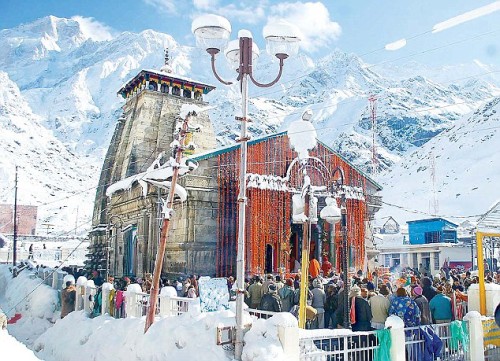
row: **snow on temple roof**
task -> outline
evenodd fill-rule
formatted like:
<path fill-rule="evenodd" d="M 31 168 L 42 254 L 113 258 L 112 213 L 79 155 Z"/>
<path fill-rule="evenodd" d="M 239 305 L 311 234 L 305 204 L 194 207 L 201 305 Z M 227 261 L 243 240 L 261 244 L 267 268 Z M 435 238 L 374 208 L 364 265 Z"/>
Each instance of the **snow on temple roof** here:
<path fill-rule="evenodd" d="M 198 81 L 184 76 L 178 75 L 174 73 L 163 72 L 158 70 L 144 69 L 139 72 L 133 77 L 121 86 L 117 93 L 118 94 L 122 95 L 128 92 L 133 89 L 144 81 L 148 80 L 151 78 L 158 80 L 165 80 L 171 83 L 178 83 L 183 86 L 186 85 L 192 87 L 203 89 L 203 93 L 206 94 L 211 91 L 215 89 L 215 86 Z"/>
<path fill-rule="evenodd" d="M 316 147 L 317 141 L 317 135 L 316 130 L 313 124 L 309 120 L 312 115 L 312 111 L 308 110 L 303 115 L 301 119 L 292 122 L 289 126 L 287 134 L 290 142 L 290 146 L 297 152 L 300 158 L 305 158 L 309 155 L 308 150 L 311 150 Z"/>
<path fill-rule="evenodd" d="M 217 156 L 223 154 L 230 152 L 239 148 L 239 144 L 240 143 L 226 146 L 212 150 L 196 154 L 190 157 L 192 160 L 199 161 L 212 158 Z M 362 175 L 369 182 L 375 187 L 377 191 L 382 190 L 382 186 L 353 164 L 344 157 L 335 151 L 327 145 L 318 139 L 317 142 L 327 149 L 329 151 L 333 153 Z M 287 135 L 287 131 L 284 131 L 277 133 L 260 137 L 247 141 L 248 146 L 260 143 L 269 139 L 280 137 Z"/>

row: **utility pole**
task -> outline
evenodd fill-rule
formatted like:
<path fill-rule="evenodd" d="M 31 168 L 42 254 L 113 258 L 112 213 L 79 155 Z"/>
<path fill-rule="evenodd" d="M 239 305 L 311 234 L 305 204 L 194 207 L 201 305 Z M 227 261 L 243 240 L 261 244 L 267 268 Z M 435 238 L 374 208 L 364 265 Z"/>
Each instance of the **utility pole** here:
<path fill-rule="evenodd" d="M 17 254 L 17 193 L 18 173 L 18 166 L 16 166 L 15 169 L 15 185 L 14 206 L 14 215 L 13 246 L 13 264 L 14 268 L 16 266 Z"/>
<path fill-rule="evenodd" d="M 183 152 L 185 146 L 184 142 L 186 135 L 190 132 L 188 124 L 189 120 L 197 114 L 193 111 L 188 113 L 185 118 L 177 139 L 179 143 L 174 149 L 175 155 L 175 163 L 172 165 L 173 171 L 168 197 L 163 209 L 164 213 L 164 217 L 162 225 L 160 241 L 156 256 L 153 278 L 151 289 L 150 291 L 149 306 L 146 317 L 144 333 L 146 333 L 150 327 L 154 322 L 156 308 L 159 291 L 160 279 L 166 247 L 172 214 L 176 186 L 179 175 L 179 170 Z"/>

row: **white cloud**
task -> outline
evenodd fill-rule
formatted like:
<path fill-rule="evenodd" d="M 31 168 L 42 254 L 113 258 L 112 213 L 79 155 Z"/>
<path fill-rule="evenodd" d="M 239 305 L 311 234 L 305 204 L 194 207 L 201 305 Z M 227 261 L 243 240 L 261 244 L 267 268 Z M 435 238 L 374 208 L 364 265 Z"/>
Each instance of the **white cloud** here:
<path fill-rule="evenodd" d="M 329 12 L 323 3 L 319 2 L 296 2 L 294 3 L 282 3 L 270 7 L 269 12 L 268 23 L 283 19 L 297 26 L 303 34 L 303 38 L 301 44 L 301 48 L 307 51 L 312 52 L 317 51 L 319 48 L 329 46 L 333 41 L 337 40 L 341 33 L 341 27 L 338 23 L 331 20 Z"/>
<path fill-rule="evenodd" d="M 500 0 L 490 4 L 473 10 L 462 14 L 444 21 L 437 24 L 433 27 L 432 33 L 436 33 L 453 27 L 461 24 L 492 13 L 496 11 L 500 10 Z"/>
<path fill-rule="evenodd" d="M 248 1 L 240 1 L 235 4 L 230 4 L 217 8 L 211 7 L 212 12 L 222 16 L 226 17 L 231 20 L 235 20 L 241 23 L 246 24 L 256 24 L 261 21 L 265 19 L 266 10 L 267 6 L 267 0 L 250 0 Z M 210 0 L 196 0 L 194 1 L 206 2 L 210 2 Z"/>
<path fill-rule="evenodd" d="M 385 50 L 393 51 L 396 50 L 403 48 L 407 43 L 406 39 L 403 38 L 391 43 L 386 44 L 385 46 Z"/>
<path fill-rule="evenodd" d="M 161 11 L 167 14 L 177 14 L 177 8 L 175 2 L 175 0 L 143 0 L 145 3 L 156 8 Z"/>
<path fill-rule="evenodd" d="M 80 26 L 80 29 L 85 37 L 92 39 L 96 41 L 104 41 L 113 39 L 115 31 L 110 27 L 98 21 L 91 17 L 74 16 L 72 19 L 78 22 Z"/>
<path fill-rule="evenodd" d="M 196 8 L 202 10 L 209 10 L 214 8 L 219 5 L 219 0 L 193 0 L 193 4 L 195 7 Z"/>

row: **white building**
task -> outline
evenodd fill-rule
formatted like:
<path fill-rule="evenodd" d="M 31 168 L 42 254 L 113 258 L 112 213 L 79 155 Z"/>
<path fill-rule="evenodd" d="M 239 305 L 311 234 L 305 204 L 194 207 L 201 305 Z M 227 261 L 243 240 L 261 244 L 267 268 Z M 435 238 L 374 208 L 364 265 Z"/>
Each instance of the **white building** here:
<path fill-rule="evenodd" d="M 443 265 L 446 260 L 451 268 L 461 267 L 468 269 L 472 266 L 471 249 L 469 244 L 457 243 L 432 243 L 428 244 L 413 245 L 407 244 L 379 246 L 378 249 L 380 252 L 378 260 L 380 266 L 389 267 L 394 267 L 399 265 L 402 267 L 410 267 L 419 270 L 420 264 L 433 275 L 437 273 Z"/>

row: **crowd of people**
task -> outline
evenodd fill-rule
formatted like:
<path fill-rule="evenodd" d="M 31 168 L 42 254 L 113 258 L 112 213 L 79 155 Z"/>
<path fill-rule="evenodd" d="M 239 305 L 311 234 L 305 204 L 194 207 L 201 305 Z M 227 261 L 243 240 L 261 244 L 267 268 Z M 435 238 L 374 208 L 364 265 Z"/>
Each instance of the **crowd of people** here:
<path fill-rule="evenodd" d="M 425 269 L 415 270 L 411 269 L 401 270 L 397 278 L 395 272 L 380 274 L 376 271 L 366 275 L 361 271 L 349 276 L 348 312 L 345 312 L 343 279 L 342 275 L 334 272 L 330 263 L 323 261 L 321 265 L 312 257 L 309 268 L 308 288 L 306 292 L 306 312 L 309 328 L 336 328 L 343 327 L 345 314 L 349 315 L 348 325 L 355 331 L 366 331 L 383 328 L 388 315 L 397 315 L 404 321 L 405 327 L 410 327 L 435 323 L 448 323 L 455 319 L 461 319 L 466 312 L 467 290 L 471 285 L 479 282 L 479 276 L 459 270 L 443 267 L 438 275 L 432 276 Z M 250 279 L 245 279 L 245 302 L 251 309 L 274 312 L 290 312 L 298 317 L 300 302 L 300 272 L 286 277 L 269 274 L 265 276 L 256 275 Z M 151 273 L 147 273 L 144 278 L 126 276 L 118 278 L 109 275 L 107 281 L 113 285 L 111 296 L 112 314 L 116 317 L 124 317 L 124 292 L 131 283 L 140 285 L 144 293 L 149 294 L 153 281 Z M 161 279 L 160 287 L 172 286 L 180 297 L 195 298 L 199 296 L 198 276 L 192 275 L 188 277 L 170 280 L 166 278 Z M 94 301 L 96 313 L 100 313 L 100 289 L 106 279 L 99 272 L 67 267 L 61 269 L 73 275 L 76 280 L 81 276 L 93 281 L 98 290 Z M 62 318 L 66 315 L 66 310 L 74 309 L 74 285 L 70 281 L 62 293 Z M 496 272 L 485 270 L 485 283 L 500 283 L 500 270 Z M 227 285 L 231 301 L 237 297 L 234 277 L 227 277 Z"/>
<path fill-rule="evenodd" d="M 354 331 L 369 331 L 375 329 L 383 329 L 386 319 L 391 315 L 398 315 L 404 322 L 406 328 L 435 323 L 448 323 L 456 319 L 462 319 L 466 311 L 468 287 L 479 282 L 478 276 L 472 276 L 470 271 L 462 272 L 455 269 L 442 268 L 440 274 L 435 276 L 410 269 L 400 272 L 397 278 L 394 273 L 379 274 L 377 271 L 367 275 L 360 271 L 350 277 L 348 312 L 344 313 L 344 290 L 342 276 L 332 271 L 331 265 L 320 269 L 318 260 L 312 259 L 309 269 L 306 312 L 309 328 L 339 328 L 344 326 L 344 314 L 350 315 L 348 323 Z M 265 311 L 279 312 L 286 311 L 297 316 L 300 300 L 300 275 L 297 274 L 285 279 L 269 274 L 264 278 L 258 275 L 246 281 L 245 301 L 250 308 Z M 495 273 L 486 270 L 484 282 L 500 284 L 500 270 Z"/>

